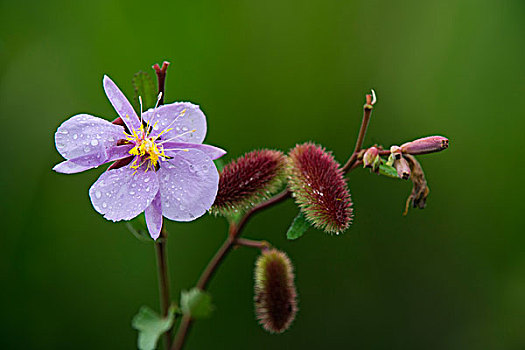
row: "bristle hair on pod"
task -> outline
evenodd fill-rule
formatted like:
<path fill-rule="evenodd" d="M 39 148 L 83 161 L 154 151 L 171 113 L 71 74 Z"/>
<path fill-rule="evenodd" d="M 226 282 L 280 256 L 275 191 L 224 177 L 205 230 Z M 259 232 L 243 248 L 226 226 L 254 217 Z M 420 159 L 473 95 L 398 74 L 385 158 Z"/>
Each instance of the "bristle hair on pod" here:
<path fill-rule="evenodd" d="M 294 276 L 292 263 L 285 253 L 276 249 L 264 250 L 256 262 L 255 271 L 254 275 L 255 279 L 254 296 L 256 318 L 264 329 L 271 333 L 281 333 L 288 329 L 295 317 L 297 310 L 297 295 L 294 283 Z"/>
<path fill-rule="evenodd" d="M 284 186 L 286 163 L 286 157 L 282 152 L 274 150 L 263 149 L 250 152 L 232 161 L 224 167 L 220 174 L 219 186 L 217 195 L 214 203 L 210 211 L 215 214 L 219 214 L 228 216 L 248 209 L 268 198 Z"/>
<path fill-rule="evenodd" d="M 334 233 L 338 234 L 346 230 L 352 222 L 352 200 L 340 166 L 335 160 L 333 156 L 322 147 L 311 143 L 306 143 L 297 146 L 290 151 L 288 161 L 288 184 L 294 198 L 307 220 L 317 228 L 321 229 L 328 233 Z"/>

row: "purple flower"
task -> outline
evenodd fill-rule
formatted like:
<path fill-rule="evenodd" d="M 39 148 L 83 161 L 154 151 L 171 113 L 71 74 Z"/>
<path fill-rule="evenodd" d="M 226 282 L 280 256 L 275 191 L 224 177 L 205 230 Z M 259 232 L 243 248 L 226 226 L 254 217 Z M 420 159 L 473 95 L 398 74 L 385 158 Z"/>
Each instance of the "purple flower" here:
<path fill-rule="evenodd" d="M 138 117 L 128 100 L 111 79 L 105 75 L 103 82 L 105 93 L 125 125 L 117 125 L 103 119 L 85 114 L 80 114 L 72 117 L 60 125 L 55 135 L 56 150 L 67 160 L 53 167 L 56 172 L 68 174 L 77 173 L 115 161 L 98 179 L 90 188 L 89 193 L 94 208 L 107 219 L 112 221 L 129 220 L 144 212 L 149 233 L 153 239 L 158 239 L 162 226 L 163 216 L 173 221 L 191 221 L 203 215 L 212 206 L 218 190 L 219 174 L 212 160 L 222 156 L 227 152 L 216 147 L 202 144 L 206 134 L 206 119 L 199 106 L 186 102 L 179 102 L 154 108 L 143 113 Z"/>

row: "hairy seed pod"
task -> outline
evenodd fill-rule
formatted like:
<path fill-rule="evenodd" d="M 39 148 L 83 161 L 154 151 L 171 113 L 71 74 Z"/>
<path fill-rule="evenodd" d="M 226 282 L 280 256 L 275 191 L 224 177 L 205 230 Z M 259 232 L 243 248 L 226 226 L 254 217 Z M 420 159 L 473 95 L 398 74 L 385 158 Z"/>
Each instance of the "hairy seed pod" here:
<path fill-rule="evenodd" d="M 254 289 L 255 295 L 254 299 L 256 316 L 259 322 L 264 329 L 271 333 L 281 333 L 288 329 L 295 317 L 297 311 L 296 292 L 294 281 L 293 267 L 289 258 L 284 252 L 274 249 L 262 251 L 262 253 L 256 261 L 255 274 L 255 285 Z"/>
<path fill-rule="evenodd" d="M 352 220 L 352 201 L 341 168 L 330 153 L 326 152 L 325 149 L 312 143 L 306 143 L 293 148 L 289 154 L 289 166 L 288 173 L 289 187 L 296 202 L 299 206 L 307 219 L 311 223 L 317 228 L 322 229 L 326 232 L 338 234 L 348 228 Z"/>
<path fill-rule="evenodd" d="M 397 172 L 399 178 L 406 180 L 410 179 L 410 174 L 411 172 L 410 167 L 407 161 L 403 156 L 399 159 L 394 161 L 394 166 Z"/>
<path fill-rule="evenodd" d="M 401 145 L 401 149 L 403 153 L 408 154 L 417 155 L 438 152 L 448 148 L 449 144 L 449 140 L 442 136 L 431 136 L 429 137 L 421 138 Z"/>
<path fill-rule="evenodd" d="M 248 153 L 227 164 L 221 172 L 220 176 L 218 192 L 214 204 L 210 210 L 213 214 L 230 215 L 245 210 L 253 206 L 266 199 L 284 186 L 286 162 L 286 157 L 282 152 L 273 150 L 257 150 Z"/>

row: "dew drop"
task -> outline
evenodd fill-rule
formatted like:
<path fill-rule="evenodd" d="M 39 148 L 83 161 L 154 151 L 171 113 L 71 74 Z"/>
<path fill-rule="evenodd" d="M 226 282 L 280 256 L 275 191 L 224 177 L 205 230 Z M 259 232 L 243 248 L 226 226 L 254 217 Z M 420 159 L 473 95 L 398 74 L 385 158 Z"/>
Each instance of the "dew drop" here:
<path fill-rule="evenodd" d="M 102 194 L 101 193 L 100 191 L 96 191 L 95 193 L 95 197 L 98 199 L 100 199 Z"/>
<path fill-rule="evenodd" d="M 91 145 L 93 146 L 97 146 L 99 142 L 97 141 L 99 140 L 93 139 L 91 141 Z"/>
<path fill-rule="evenodd" d="M 102 208 L 106 208 L 107 207 L 107 203 L 105 202 L 103 202 L 102 206 L 104 207 Z"/>
<path fill-rule="evenodd" d="M 149 176 L 148 178 L 147 176 L 144 180 L 145 183 L 149 182 L 150 180 Z M 149 187 L 148 188 L 149 190 Z"/>
<path fill-rule="evenodd" d="M 75 133 L 73 136 L 73 139 L 77 139 L 78 137 L 77 133 L 76 135 Z"/>
<path fill-rule="evenodd" d="M 133 191 L 129 191 L 130 196 L 131 195 L 133 195 L 137 192 Z"/>
<path fill-rule="evenodd" d="M 84 150 L 85 153 L 87 153 L 91 150 L 90 149 L 89 147 L 85 147 Z"/>

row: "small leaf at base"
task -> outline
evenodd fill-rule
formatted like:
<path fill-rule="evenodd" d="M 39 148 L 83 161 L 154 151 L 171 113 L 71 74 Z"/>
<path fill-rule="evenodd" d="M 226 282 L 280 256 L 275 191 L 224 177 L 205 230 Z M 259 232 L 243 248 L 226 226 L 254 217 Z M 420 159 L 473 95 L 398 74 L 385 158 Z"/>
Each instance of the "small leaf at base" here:
<path fill-rule="evenodd" d="M 148 307 L 142 306 L 137 314 L 132 321 L 132 327 L 138 330 L 139 332 L 137 345 L 139 350 L 154 350 L 161 335 L 166 332 L 172 327 L 174 319 L 175 307 L 170 307 L 167 317 L 162 317 Z"/>

